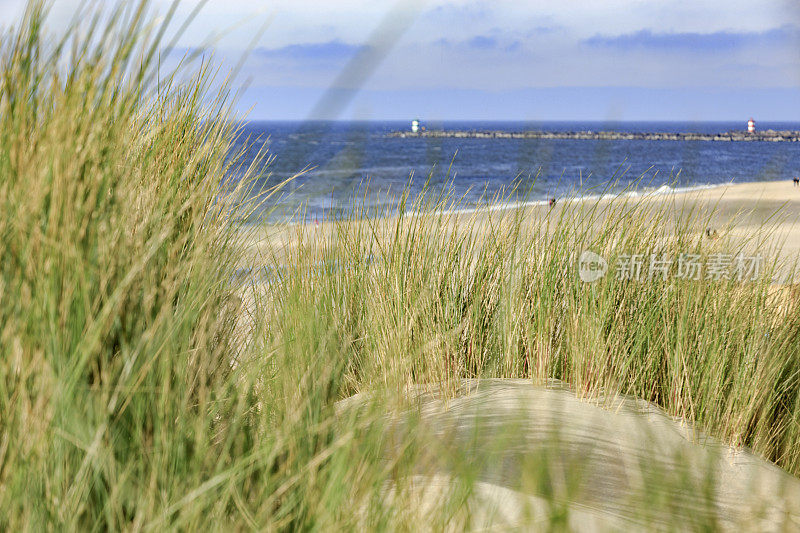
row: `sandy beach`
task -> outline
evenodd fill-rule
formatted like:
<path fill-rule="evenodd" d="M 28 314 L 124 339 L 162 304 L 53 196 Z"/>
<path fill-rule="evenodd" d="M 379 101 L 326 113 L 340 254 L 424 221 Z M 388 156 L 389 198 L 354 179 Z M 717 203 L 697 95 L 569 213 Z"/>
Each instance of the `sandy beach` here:
<path fill-rule="evenodd" d="M 663 200 L 656 196 L 647 197 L 650 202 L 670 202 L 678 209 L 700 209 L 710 212 L 708 227 L 719 232 L 725 229 L 729 230 L 732 237 L 740 239 L 747 239 L 756 234 L 766 233 L 768 245 L 779 246 L 783 258 L 789 259 L 800 253 L 800 187 L 794 187 L 791 181 L 778 181 L 774 182 L 756 182 L 726 185 L 707 189 L 664 195 Z"/>
<path fill-rule="evenodd" d="M 797 282 L 791 263 L 800 253 L 800 188 L 787 181 L 737 183 L 700 189 L 670 192 L 659 191 L 628 193 L 618 195 L 594 196 L 559 199 L 553 208 L 545 202 L 536 202 L 523 206 L 493 205 L 489 208 L 457 209 L 448 219 L 455 231 L 459 231 L 460 222 L 477 218 L 477 223 L 472 224 L 473 231 L 484 232 L 488 226 L 508 220 L 508 215 L 520 210 L 526 224 L 540 224 L 565 215 L 577 219 L 585 209 L 594 209 L 601 215 L 594 219 L 598 226 L 602 225 L 604 211 L 622 206 L 629 208 L 646 206 L 645 212 L 671 212 L 676 219 L 682 214 L 695 213 L 694 230 L 700 238 L 714 239 L 726 236 L 748 248 L 757 248 L 768 251 L 770 259 L 776 258 L 784 264 L 782 278 L 773 281 L 781 284 Z M 250 262 L 255 258 L 280 257 L 286 249 L 295 246 L 299 239 L 331 232 L 332 224 L 323 221 L 304 224 L 271 224 L 247 227 L 243 241 L 247 250 L 245 256 Z M 394 227 L 396 220 L 392 216 L 379 224 L 389 231 Z"/>

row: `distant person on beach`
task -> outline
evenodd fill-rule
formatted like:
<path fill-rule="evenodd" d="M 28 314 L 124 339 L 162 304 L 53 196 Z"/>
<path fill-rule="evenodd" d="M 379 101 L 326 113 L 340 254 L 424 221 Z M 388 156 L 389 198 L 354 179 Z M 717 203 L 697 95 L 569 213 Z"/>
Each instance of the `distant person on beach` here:
<path fill-rule="evenodd" d="M 794 177 L 793 180 L 793 184 L 795 187 L 800 186 L 800 177 Z"/>
<path fill-rule="evenodd" d="M 551 208 L 555 206 L 556 202 L 556 200 L 555 198 L 551 198 L 549 201 L 549 205 Z"/>

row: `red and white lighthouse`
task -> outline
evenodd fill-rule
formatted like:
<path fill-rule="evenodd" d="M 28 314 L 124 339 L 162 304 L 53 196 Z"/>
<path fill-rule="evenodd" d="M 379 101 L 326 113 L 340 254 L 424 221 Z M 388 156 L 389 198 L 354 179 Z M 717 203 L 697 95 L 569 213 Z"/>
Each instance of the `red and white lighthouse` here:
<path fill-rule="evenodd" d="M 755 131 L 755 122 L 753 118 L 748 119 L 747 128 L 748 133 L 754 133 Z"/>

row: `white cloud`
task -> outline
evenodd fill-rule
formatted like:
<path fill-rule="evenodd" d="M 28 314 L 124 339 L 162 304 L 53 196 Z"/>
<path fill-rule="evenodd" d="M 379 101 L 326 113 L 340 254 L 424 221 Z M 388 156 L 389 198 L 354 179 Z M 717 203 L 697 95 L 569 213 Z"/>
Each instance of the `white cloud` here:
<path fill-rule="evenodd" d="M 405 32 L 363 85 L 366 90 L 387 91 L 407 89 L 505 91 L 550 87 L 705 87 L 728 88 L 759 87 L 796 87 L 800 78 L 800 58 L 796 43 L 759 42 L 757 35 L 788 24 L 800 27 L 800 9 L 782 0 L 592 0 L 427 0 L 418 11 L 414 24 Z M 299 87 L 320 91 L 330 86 L 355 52 L 334 54 L 330 51 L 357 51 L 386 19 L 396 0 L 210 0 L 179 45 L 190 47 L 203 43 L 210 35 L 225 32 L 218 44 L 220 58 L 233 65 L 266 19 L 273 22 L 257 45 L 273 53 L 255 54 L 246 64 L 243 75 L 259 87 Z M 746 47 L 724 50 L 695 50 L 687 46 L 669 49 L 669 37 L 681 34 L 756 34 Z M 588 46 L 586 40 L 598 35 L 607 36 L 609 42 L 627 43 L 624 38 L 614 42 L 614 36 L 638 35 L 660 37 L 663 47 Z M 56 26 L 69 19 L 81 0 L 54 0 L 51 23 Z M 5 26 L 22 11 L 24 0 L 0 0 L 0 24 Z M 185 17 L 199 2 L 186 0 L 180 9 L 178 19 Z M 154 0 L 153 7 L 164 13 L 172 0 Z"/>
<path fill-rule="evenodd" d="M 783 0 L 690 0 L 566 0 L 557 2 L 549 0 L 428 0 L 420 11 L 417 22 L 407 35 L 407 39 L 416 42 L 459 37 L 496 31 L 521 34 L 535 27 L 559 27 L 579 38 L 598 34 L 623 34 L 645 29 L 671 32 L 762 31 L 790 21 L 800 23 L 800 11 Z M 271 48 L 295 43 L 336 39 L 356 43 L 363 42 L 392 7 L 408 0 L 210 0 L 187 34 L 186 44 L 200 44 L 210 34 L 235 26 L 239 28 L 228 34 L 222 44 L 227 47 L 246 46 L 257 28 L 272 14 L 276 18 L 260 43 Z M 26 0 L 0 0 L 0 20 L 5 27 L 21 13 Z M 55 22 L 67 20 L 81 0 L 54 0 L 53 17 Z M 199 4 L 199 0 L 183 0 L 178 17 L 186 15 Z M 172 0 L 153 0 L 153 7 L 164 13 Z"/>

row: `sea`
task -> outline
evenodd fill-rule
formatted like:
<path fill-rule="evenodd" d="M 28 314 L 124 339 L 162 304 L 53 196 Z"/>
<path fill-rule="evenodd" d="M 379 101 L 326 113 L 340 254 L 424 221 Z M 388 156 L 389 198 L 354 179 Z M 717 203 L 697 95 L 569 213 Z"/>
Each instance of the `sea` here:
<path fill-rule="evenodd" d="M 232 152 L 245 150 L 245 166 L 251 162 L 259 150 L 268 149 L 269 160 L 257 168 L 263 176 L 249 194 L 258 200 L 250 221 L 310 221 L 345 215 L 357 205 L 368 213 L 380 214 L 406 191 L 412 203 L 424 190 L 428 196 L 446 191 L 460 208 L 470 208 L 488 200 L 496 202 L 541 202 L 580 195 L 659 193 L 702 188 L 728 183 L 785 180 L 800 175 L 800 143 L 695 141 L 397 138 L 389 136 L 392 131 L 410 131 L 411 121 L 249 122 L 240 124 L 241 131 Z M 421 122 L 428 129 L 523 131 L 531 130 L 550 131 L 698 132 L 713 133 L 746 129 L 746 121 L 730 122 L 511 122 L 469 121 Z M 758 129 L 800 130 L 800 123 L 758 122 Z M 235 183 L 239 176 L 232 171 L 228 183 Z"/>

